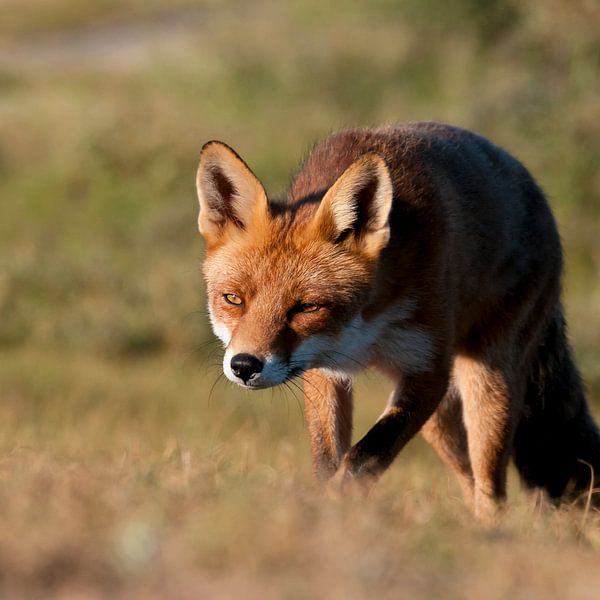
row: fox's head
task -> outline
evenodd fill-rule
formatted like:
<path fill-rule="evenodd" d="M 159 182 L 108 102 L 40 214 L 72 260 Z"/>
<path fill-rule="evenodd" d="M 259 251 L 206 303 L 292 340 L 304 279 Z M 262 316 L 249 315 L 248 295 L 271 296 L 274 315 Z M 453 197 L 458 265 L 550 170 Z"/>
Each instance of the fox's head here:
<path fill-rule="evenodd" d="M 278 385 L 311 368 L 323 368 L 345 372 L 355 370 L 360 364 L 360 348 L 367 341 L 362 312 L 367 303 L 379 256 L 390 237 L 389 218 L 393 195 L 391 179 L 384 160 L 376 154 L 364 155 L 349 167 L 322 196 L 286 205 L 269 204 L 264 188 L 242 159 L 228 145 L 213 141 L 203 146 L 197 176 L 197 188 L 200 206 L 199 229 L 206 241 L 207 255 L 204 264 L 210 316 L 214 332 L 226 346 L 223 368 L 229 380 L 249 388 L 262 388 Z"/>

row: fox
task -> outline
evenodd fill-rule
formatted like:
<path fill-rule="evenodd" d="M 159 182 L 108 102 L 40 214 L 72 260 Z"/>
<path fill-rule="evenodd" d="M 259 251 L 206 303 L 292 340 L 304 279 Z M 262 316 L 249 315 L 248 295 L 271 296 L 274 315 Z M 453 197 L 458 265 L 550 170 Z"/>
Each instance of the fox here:
<path fill-rule="evenodd" d="M 556 222 L 543 192 L 527 169 L 508 152 L 473 131 L 437 122 L 411 122 L 372 128 L 355 128 L 334 133 L 314 146 L 292 180 L 286 200 L 271 201 L 259 179 L 233 149 L 221 141 L 210 141 L 202 147 L 196 179 L 199 208 L 198 227 L 207 248 L 203 264 L 209 317 L 214 332 L 224 345 L 223 372 L 229 380 L 249 390 L 267 389 L 301 377 L 313 467 L 319 482 L 342 489 L 354 484 L 369 489 L 419 431 L 457 478 L 466 502 L 478 520 L 494 519 L 505 504 L 508 467 L 512 459 L 527 490 L 538 490 L 554 504 L 588 490 L 600 472 L 600 434 L 589 407 L 569 342 L 561 299 L 563 253 Z M 353 380 L 358 373 L 372 367 L 391 380 L 395 386 L 379 419 L 353 446 Z"/>

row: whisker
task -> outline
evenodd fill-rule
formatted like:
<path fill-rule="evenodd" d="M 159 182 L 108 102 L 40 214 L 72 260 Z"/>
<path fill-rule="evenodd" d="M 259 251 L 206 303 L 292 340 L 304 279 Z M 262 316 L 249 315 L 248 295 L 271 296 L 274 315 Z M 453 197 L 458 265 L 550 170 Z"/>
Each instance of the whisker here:
<path fill-rule="evenodd" d="M 301 388 L 298 387 L 296 383 L 291 380 L 290 381 L 284 382 L 283 387 L 290 392 L 295 400 L 299 410 L 301 416 L 303 417 L 304 412 L 302 406 L 301 402 L 297 396 L 294 389 L 291 388 L 290 385 L 294 385 L 296 387 L 301 391 Z"/>
<path fill-rule="evenodd" d="M 221 373 L 220 373 L 215 380 L 210 389 L 208 397 L 208 407 L 210 407 L 211 400 L 213 392 L 218 383 L 221 381 L 225 374 Z"/>

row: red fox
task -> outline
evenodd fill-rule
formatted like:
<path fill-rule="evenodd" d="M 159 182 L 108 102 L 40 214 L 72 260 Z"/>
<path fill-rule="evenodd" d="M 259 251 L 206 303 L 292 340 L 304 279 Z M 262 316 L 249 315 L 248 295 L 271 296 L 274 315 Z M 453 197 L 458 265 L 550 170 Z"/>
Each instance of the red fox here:
<path fill-rule="evenodd" d="M 544 195 L 528 171 L 511 155 L 477 134 L 444 124 L 420 121 L 374 129 L 353 129 L 334 134 L 315 146 L 292 183 L 286 203 L 269 202 L 262 184 L 237 154 L 222 142 L 210 141 L 202 149 L 196 182 L 200 208 L 198 225 L 208 248 L 204 265 L 210 317 L 214 331 L 226 347 L 222 369 L 230 380 L 252 390 L 276 386 L 298 376 L 304 380 L 305 409 L 316 475 L 322 480 L 372 482 L 385 470 L 408 441 L 419 431 L 457 475 L 466 499 L 479 519 L 493 518 L 505 497 L 507 465 L 512 457 L 526 486 L 544 489 L 552 500 L 587 487 L 600 468 L 600 434 L 591 416 L 567 339 L 561 299 L 562 250 L 556 224 Z M 376 367 L 394 381 L 395 387 L 380 418 L 362 439 L 352 446 L 352 376 L 366 367 Z"/>

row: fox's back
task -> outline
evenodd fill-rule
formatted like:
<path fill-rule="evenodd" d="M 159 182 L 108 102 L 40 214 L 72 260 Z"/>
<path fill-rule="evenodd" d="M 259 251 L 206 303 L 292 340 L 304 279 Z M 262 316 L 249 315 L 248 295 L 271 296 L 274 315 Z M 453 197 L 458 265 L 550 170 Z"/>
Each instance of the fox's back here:
<path fill-rule="evenodd" d="M 466 130 L 439 123 L 417 122 L 374 129 L 355 129 L 334 134 L 316 146 L 309 156 L 292 184 L 288 198 L 289 203 L 318 200 L 348 166 L 364 154 L 373 152 L 383 156 L 389 168 L 394 188 L 393 208 L 390 216 L 391 239 L 381 258 L 384 274 L 382 296 L 391 298 L 406 290 L 407 280 L 414 284 L 416 294 L 427 295 L 429 277 L 438 278 L 441 273 L 427 273 L 428 258 L 444 256 L 445 268 L 449 280 L 446 301 L 457 306 L 457 327 L 465 329 L 511 294 L 526 293 L 523 287 L 551 276 L 558 290 L 561 267 L 561 252 L 559 238 L 552 215 L 542 192 L 524 166 L 504 150 L 482 137 Z M 412 272 L 420 264 L 423 272 Z"/>

